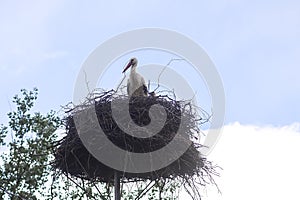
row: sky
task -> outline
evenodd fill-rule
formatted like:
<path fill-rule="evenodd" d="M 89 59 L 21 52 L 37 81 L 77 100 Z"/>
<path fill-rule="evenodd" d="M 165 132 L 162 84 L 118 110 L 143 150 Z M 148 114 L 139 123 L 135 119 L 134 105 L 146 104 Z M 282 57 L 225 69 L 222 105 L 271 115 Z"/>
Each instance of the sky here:
<path fill-rule="evenodd" d="M 6 113 L 13 109 L 11 99 L 22 88 L 31 89 L 36 86 L 39 90 L 39 97 L 35 109 L 39 111 L 59 110 L 61 106 L 72 101 L 75 81 L 82 65 L 91 52 L 98 46 L 114 36 L 127 31 L 148 27 L 162 28 L 176 31 L 190 38 L 201 46 L 213 61 L 222 79 L 226 100 L 225 124 L 222 135 L 211 157 L 224 165 L 224 174 L 221 178 L 223 195 L 216 199 L 238 199 L 244 195 L 259 195 L 256 199 L 264 199 L 269 192 L 276 191 L 289 194 L 292 200 L 293 195 L 299 197 L 299 193 L 294 192 L 293 180 L 297 180 L 292 175 L 285 177 L 285 168 L 292 169 L 293 174 L 299 179 L 297 152 L 299 143 L 300 83 L 298 76 L 300 71 L 300 2 L 295 0 L 256 1 L 234 0 L 191 1 L 185 2 L 176 0 L 154 1 L 90 1 L 86 4 L 82 1 L 30 1 L 25 2 L 9 1 L 0 1 L 0 124 L 7 122 Z M 107 73 L 104 80 L 98 86 L 113 87 L 122 77 L 123 63 L 112 65 L 112 71 Z M 160 52 L 144 52 L 139 55 L 139 63 L 144 65 L 149 62 L 166 64 L 171 57 Z M 210 101 L 202 101 L 201 97 L 206 99 L 209 93 L 201 90 L 198 99 L 203 107 L 210 105 Z M 252 167 L 247 158 L 259 158 L 259 166 Z M 237 180 L 230 180 L 236 170 L 243 176 L 234 176 Z M 180 71 L 181 62 L 173 65 L 174 69 Z M 264 191 L 260 184 L 271 185 Z M 186 77 L 192 76 L 193 72 L 186 70 Z M 254 178 L 251 173 L 258 175 L 263 181 Z M 282 185 L 273 184 L 278 177 Z M 245 162 L 236 162 L 246 155 Z M 281 199 L 278 195 L 272 199 Z M 271 158 L 263 159 L 271 154 Z M 240 182 L 246 186 L 241 188 Z M 281 167 L 275 165 L 277 161 Z"/>

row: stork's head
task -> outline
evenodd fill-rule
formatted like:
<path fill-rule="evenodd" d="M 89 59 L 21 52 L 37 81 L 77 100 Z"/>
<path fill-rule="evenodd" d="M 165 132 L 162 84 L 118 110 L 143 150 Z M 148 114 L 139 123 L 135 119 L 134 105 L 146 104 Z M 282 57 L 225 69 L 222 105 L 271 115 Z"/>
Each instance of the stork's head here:
<path fill-rule="evenodd" d="M 137 62 L 138 62 L 136 58 L 131 58 L 129 62 L 125 68 L 122 73 L 125 73 L 123 72 L 127 71 L 127 69 L 131 68 L 129 67 L 135 68 L 137 66 Z"/>

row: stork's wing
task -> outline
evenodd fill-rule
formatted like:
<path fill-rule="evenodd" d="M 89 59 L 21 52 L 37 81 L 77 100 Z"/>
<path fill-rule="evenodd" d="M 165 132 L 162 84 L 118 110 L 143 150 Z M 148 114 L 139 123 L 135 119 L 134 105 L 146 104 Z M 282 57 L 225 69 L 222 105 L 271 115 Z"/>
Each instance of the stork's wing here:
<path fill-rule="evenodd" d="M 148 94 L 148 90 L 146 85 L 145 82 L 144 78 L 141 76 L 141 81 L 143 85 L 142 84 L 143 90 L 143 91 L 146 97 Z"/>
<path fill-rule="evenodd" d="M 146 96 L 148 95 L 148 90 L 146 85 L 144 83 L 143 86 L 143 91 Z"/>

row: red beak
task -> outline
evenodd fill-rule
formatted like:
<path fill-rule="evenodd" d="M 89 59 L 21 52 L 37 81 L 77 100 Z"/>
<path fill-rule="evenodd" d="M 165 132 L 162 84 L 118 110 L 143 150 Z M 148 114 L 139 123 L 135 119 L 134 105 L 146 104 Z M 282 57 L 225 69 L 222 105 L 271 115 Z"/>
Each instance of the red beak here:
<path fill-rule="evenodd" d="M 122 73 L 123 73 L 129 69 L 132 65 L 132 61 L 130 61 L 123 71 Z"/>

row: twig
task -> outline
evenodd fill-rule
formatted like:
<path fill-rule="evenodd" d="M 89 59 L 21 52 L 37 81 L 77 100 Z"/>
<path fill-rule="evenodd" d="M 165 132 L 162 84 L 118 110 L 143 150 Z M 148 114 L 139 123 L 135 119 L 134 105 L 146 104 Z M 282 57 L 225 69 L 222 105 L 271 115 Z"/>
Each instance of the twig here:
<path fill-rule="evenodd" d="M 136 200 L 141 199 L 146 193 L 147 195 L 148 190 L 149 191 L 155 186 L 156 182 L 154 181 L 150 181 L 146 186 L 141 192 L 135 199 Z M 152 184 L 150 183 L 153 183 L 151 187 L 148 187 Z"/>
<path fill-rule="evenodd" d="M 84 75 L 86 86 L 88 90 L 89 94 L 90 92 L 89 85 L 89 81 L 87 79 L 87 75 L 85 69 L 84 71 Z"/>
<path fill-rule="evenodd" d="M 166 64 L 160 73 L 158 77 L 157 84 L 158 84 L 156 88 L 154 89 L 154 93 L 160 86 L 160 78 L 162 74 L 165 70 L 172 62 L 177 61 L 185 60 L 186 59 L 178 58 L 174 58 L 170 60 L 167 64 L 167 66 Z"/>
<path fill-rule="evenodd" d="M 26 200 L 26 199 L 18 195 L 12 193 L 8 191 L 0 186 L 0 190 L 1 190 L 5 193 L 12 197 L 17 197 L 17 198 L 22 200 Z"/>
<path fill-rule="evenodd" d="M 8 104 L 9 104 L 10 112 L 13 112 L 12 107 L 10 101 L 9 101 L 7 96 L 6 96 Z M 12 129 L 10 129 L 11 141 L 14 142 L 14 137 Z"/>
<path fill-rule="evenodd" d="M 115 93 L 118 91 L 121 85 L 125 79 L 126 78 L 126 74 L 124 73 L 123 79 L 121 81 L 115 91 Z"/>

